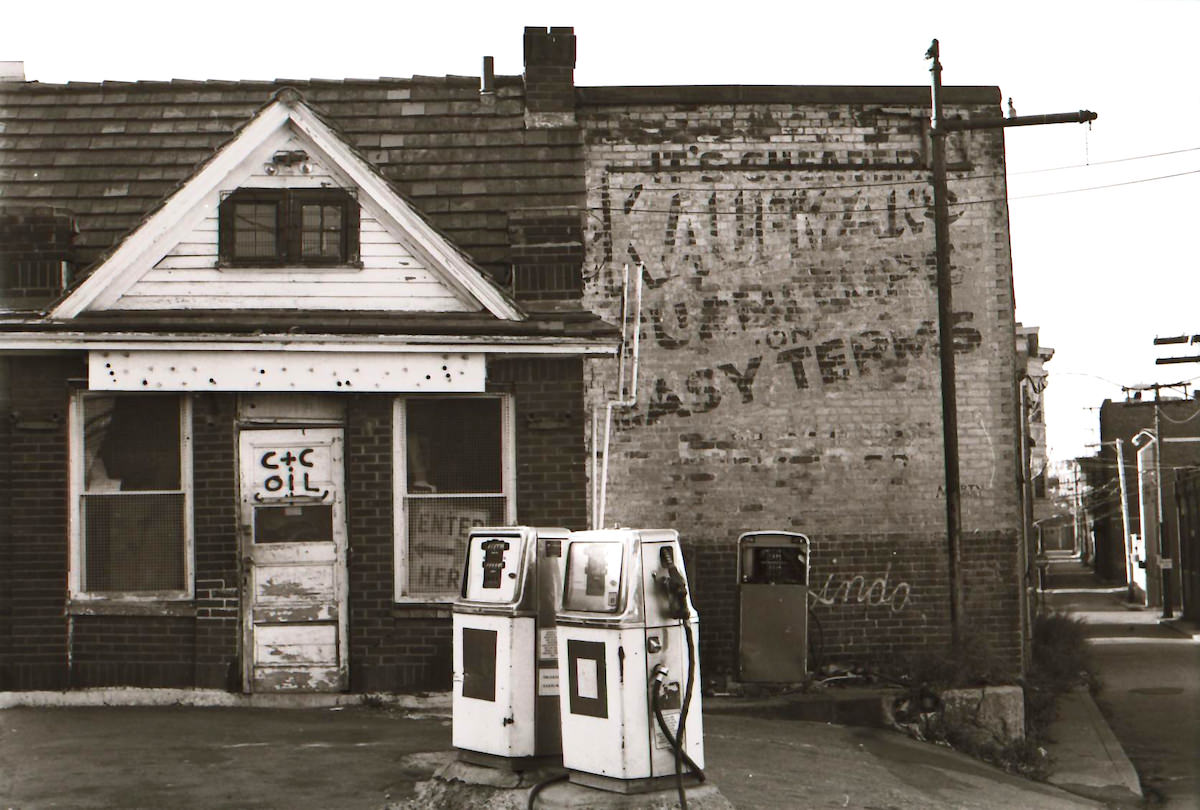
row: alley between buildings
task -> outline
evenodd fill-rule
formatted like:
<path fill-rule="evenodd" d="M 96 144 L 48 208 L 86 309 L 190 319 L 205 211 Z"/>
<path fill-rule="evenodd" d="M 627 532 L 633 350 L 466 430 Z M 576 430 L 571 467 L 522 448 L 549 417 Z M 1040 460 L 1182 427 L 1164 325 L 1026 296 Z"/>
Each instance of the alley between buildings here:
<path fill-rule="evenodd" d="M 1045 599 L 1049 608 L 1068 612 L 1086 623 L 1088 642 L 1102 688 L 1096 698 L 1112 729 L 1137 770 L 1149 805 L 1173 808 L 1200 808 L 1200 639 L 1194 626 L 1161 619 L 1161 608 L 1147 608 L 1128 602 L 1126 587 L 1108 587 L 1076 557 L 1052 552 Z"/>

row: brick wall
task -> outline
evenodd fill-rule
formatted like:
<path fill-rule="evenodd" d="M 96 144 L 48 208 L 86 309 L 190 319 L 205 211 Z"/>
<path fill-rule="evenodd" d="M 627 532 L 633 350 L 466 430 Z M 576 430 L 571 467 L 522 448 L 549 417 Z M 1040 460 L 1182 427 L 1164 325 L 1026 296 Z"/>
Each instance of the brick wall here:
<path fill-rule="evenodd" d="M 348 516 L 349 618 L 351 691 L 394 690 L 400 679 L 392 615 L 393 593 L 393 560 L 392 469 L 393 415 L 392 396 L 354 396 L 348 400 L 345 448 L 345 470 Z M 425 658 L 416 664 L 428 664 Z"/>
<path fill-rule="evenodd" d="M 186 688 L 194 685 L 193 655 L 196 638 L 196 623 L 193 617 L 116 615 L 72 617 L 70 678 L 72 688 L 113 686 Z"/>
<path fill-rule="evenodd" d="M 734 672 L 734 542 L 743 531 L 773 528 L 805 532 L 813 539 L 812 604 L 823 628 L 826 660 L 861 661 L 942 644 L 949 638 L 936 294 L 927 144 L 928 92 L 912 88 L 582 88 L 578 118 L 584 133 L 590 211 L 585 267 L 598 269 L 585 285 L 584 304 L 612 322 L 619 320 L 622 266 L 644 262 L 639 402 L 616 420 L 610 463 L 607 523 L 676 527 L 697 567 L 695 597 L 701 608 L 706 674 Z M 975 133 L 950 138 L 951 202 L 952 257 L 968 616 L 965 625 L 980 630 L 1004 655 L 1019 649 L 1019 612 L 1004 595 L 1018 596 L 1014 323 L 1001 136 Z M 997 92 L 973 89 L 949 96 L 952 115 L 999 115 Z M 615 391 L 615 363 L 595 361 L 588 368 L 589 397 Z"/>
<path fill-rule="evenodd" d="M 238 481 L 235 426 L 236 396 L 207 394 L 193 397 L 193 502 L 195 545 L 195 618 L 194 680 L 197 687 L 236 690 L 241 689 L 240 646 L 240 552 L 237 535 Z"/>
<path fill-rule="evenodd" d="M 582 360 L 572 359 L 528 359 L 493 362 L 489 367 L 489 388 L 513 393 L 516 422 L 516 448 L 518 521 L 525 525 L 562 526 L 575 530 L 587 528 L 587 451 L 583 441 L 584 433 Z"/>
<path fill-rule="evenodd" d="M 8 411 L 3 414 L 6 434 L 0 456 L 9 481 L 5 492 L 7 512 L 3 535 L 5 567 L 0 576 L 5 582 L 8 635 L 0 653 L 0 689 L 66 688 L 68 626 L 63 608 L 67 589 L 67 449 L 68 379 L 83 375 L 82 365 L 75 359 L 44 356 L 8 359 Z"/>

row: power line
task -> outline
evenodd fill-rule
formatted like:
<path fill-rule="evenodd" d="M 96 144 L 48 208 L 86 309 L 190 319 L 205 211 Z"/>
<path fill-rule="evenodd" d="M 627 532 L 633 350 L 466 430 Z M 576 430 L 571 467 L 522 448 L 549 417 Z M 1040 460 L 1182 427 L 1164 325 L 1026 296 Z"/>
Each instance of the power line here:
<path fill-rule="evenodd" d="M 1086 187 L 1033 194 L 1022 195 L 1009 198 L 1014 200 L 1029 199 L 1069 194 L 1127 186 L 1180 177 L 1189 175 L 1200 174 L 1200 169 L 1152 177 Z"/>
<path fill-rule="evenodd" d="M 1200 151 L 1200 147 L 1191 147 L 1176 150 L 1098 161 L 1090 161 L 1086 163 L 1011 172 L 1012 175 L 1022 175 L 1043 173 L 1080 168 L 1088 168 L 1094 166 L 1107 165 L 1186 153 Z"/>

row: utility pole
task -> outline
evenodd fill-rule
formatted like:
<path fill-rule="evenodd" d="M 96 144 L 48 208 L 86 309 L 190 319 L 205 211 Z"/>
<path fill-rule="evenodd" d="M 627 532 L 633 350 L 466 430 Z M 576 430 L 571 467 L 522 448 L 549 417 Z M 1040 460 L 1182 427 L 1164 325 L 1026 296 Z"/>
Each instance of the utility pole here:
<path fill-rule="evenodd" d="M 1086 111 L 1055 115 L 947 120 L 943 117 L 940 51 L 938 39 L 934 39 L 925 56 L 931 60 L 932 89 L 931 150 L 936 265 L 943 430 L 943 440 L 951 629 L 952 643 L 957 648 L 961 642 L 961 628 L 965 618 L 963 598 L 961 562 L 962 522 L 954 350 L 952 332 L 953 321 L 948 200 L 948 185 L 946 173 L 945 140 L 947 132 L 978 129 L 992 129 L 1040 124 L 1092 121 L 1097 117 L 1095 113 Z"/>
<path fill-rule="evenodd" d="M 1157 532 L 1158 559 L 1161 575 L 1162 599 L 1163 603 L 1162 618 L 1169 619 L 1173 617 L 1172 605 L 1170 557 L 1164 535 L 1164 531 L 1162 461 L 1165 448 L 1165 442 L 1161 430 L 1160 411 L 1161 407 L 1160 386 L 1155 385 L 1154 409 L 1156 446 L 1155 451 L 1155 479 L 1157 495 L 1157 512 L 1156 516 Z"/>
<path fill-rule="evenodd" d="M 1123 543 L 1125 552 L 1127 574 L 1128 600 L 1133 603 L 1135 595 L 1134 589 L 1133 552 L 1129 527 L 1129 515 L 1128 494 L 1126 488 L 1126 475 L 1122 439 L 1116 438 L 1115 443 L 1117 456 L 1122 522 Z"/>

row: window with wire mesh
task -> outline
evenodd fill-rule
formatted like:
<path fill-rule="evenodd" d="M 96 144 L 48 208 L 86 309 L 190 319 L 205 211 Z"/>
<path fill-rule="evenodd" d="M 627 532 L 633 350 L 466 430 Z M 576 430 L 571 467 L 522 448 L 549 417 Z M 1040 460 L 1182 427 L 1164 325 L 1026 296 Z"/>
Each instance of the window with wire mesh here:
<path fill-rule="evenodd" d="M 89 395 L 83 402 L 83 431 L 84 489 L 81 495 L 82 591 L 89 593 L 139 593 L 186 591 L 186 505 L 182 469 L 181 401 L 175 396 L 127 396 Z"/>
<path fill-rule="evenodd" d="M 502 455 L 504 449 L 502 401 L 498 398 L 437 398 L 406 400 L 405 407 L 406 474 L 405 483 L 407 584 L 403 592 L 409 596 L 444 597 L 455 595 L 459 589 L 468 534 L 473 527 L 507 523 L 506 500 Z"/>
<path fill-rule="evenodd" d="M 219 253 L 222 266 L 262 267 L 299 266 L 357 266 L 360 260 L 359 241 L 360 214 L 358 202 L 350 192 L 338 188 L 294 189 L 241 188 L 226 195 L 219 209 Z"/>

